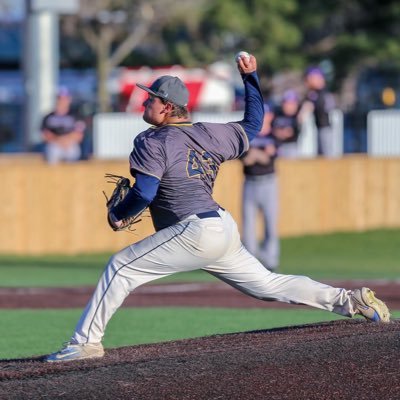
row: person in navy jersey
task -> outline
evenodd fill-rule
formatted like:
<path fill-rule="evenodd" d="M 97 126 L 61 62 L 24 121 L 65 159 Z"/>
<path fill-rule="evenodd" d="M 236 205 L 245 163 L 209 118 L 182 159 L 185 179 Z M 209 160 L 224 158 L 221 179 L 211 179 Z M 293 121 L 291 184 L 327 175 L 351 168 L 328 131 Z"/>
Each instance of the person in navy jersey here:
<path fill-rule="evenodd" d="M 266 103 L 264 106 L 264 120 L 262 128 L 255 138 L 250 143 L 250 148 L 241 158 L 243 165 L 244 178 L 242 204 L 242 220 L 243 224 L 242 233 L 242 237 L 243 243 L 248 251 L 259 259 L 259 260 L 268 270 L 275 271 L 279 268 L 280 254 L 280 246 L 278 232 L 278 212 L 279 208 L 278 181 L 276 172 L 275 163 L 277 156 L 278 142 L 272 134 L 272 130 L 271 123 L 274 118 L 273 106 Z M 260 242 L 257 233 L 257 220 L 259 211 L 261 211 L 263 218 L 263 234 Z"/>
<path fill-rule="evenodd" d="M 298 158 L 298 141 L 301 129 L 301 125 L 303 121 L 302 117 L 303 115 L 300 105 L 300 100 L 298 94 L 293 90 L 288 90 L 284 92 L 280 105 L 275 109 L 274 116 L 272 123 L 272 135 L 275 137 L 279 144 L 279 156 L 285 158 Z"/>
<path fill-rule="evenodd" d="M 189 96 L 187 88 L 179 78 L 171 76 L 162 76 L 149 87 L 137 85 L 148 93 L 143 118 L 152 126 L 134 139 L 134 147 L 130 156 L 130 171 L 136 180 L 128 194 L 120 204 L 108 211 L 107 219 L 117 228 L 127 216 L 137 216 L 148 206 L 156 232 L 140 241 L 132 244 L 114 254 L 110 259 L 89 302 L 82 315 L 69 342 L 59 351 L 48 356 L 45 361 L 54 362 L 103 357 L 104 350 L 101 342 L 108 322 L 127 296 L 138 286 L 175 273 L 202 269 L 246 294 L 265 301 L 280 301 L 288 303 L 303 304 L 349 316 L 361 313 L 371 320 L 385 320 L 389 318 L 387 307 L 379 303 L 367 289 L 357 295 L 351 291 L 322 284 L 303 276 L 283 275 L 270 272 L 243 246 L 237 225 L 229 212 L 220 206 L 212 197 L 213 187 L 221 164 L 225 161 L 240 158 L 249 148 L 249 144 L 261 129 L 264 115 L 263 101 L 257 72 L 257 63 L 254 56 L 243 56 L 237 61 L 245 89 L 245 109 L 243 120 L 226 123 L 191 122 L 187 107 Z M 361 295 L 369 302 L 367 308 L 358 308 L 358 303 L 365 305 Z"/>
<path fill-rule="evenodd" d="M 41 126 L 42 136 L 45 143 L 45 149 L 44 154 L 45 158 L 49 164 L 56 164 L 63 161 L 70 162 L 79 160 L 81 156 L 81 143 L 84 137 L 85 123 L 76 116 L 71 110 L 72 97 L 68 89 L 64 87 L 58 89 L 55 110 L 44 117 Z"/>

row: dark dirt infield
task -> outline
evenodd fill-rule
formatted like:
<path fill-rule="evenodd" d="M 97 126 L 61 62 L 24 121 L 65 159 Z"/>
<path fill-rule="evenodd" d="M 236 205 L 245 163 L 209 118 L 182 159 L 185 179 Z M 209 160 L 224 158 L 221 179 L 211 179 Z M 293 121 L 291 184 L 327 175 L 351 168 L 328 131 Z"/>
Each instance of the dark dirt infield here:
<path fill-rule="evenodd" d="M 386 324 L 374 324 L 358 319 L 269 330 L 215 336 L 157 344 L 137 346 L 108 350 L 103 359 L 54 364 L 43 363 L 40 358 L 0 361 L 0 398 L 9 400 L 40 399 L 133 399 L 138 400 L 161 399 L 202 399 L 206 400 L 227 399 L 313 400 L 330 399 L 362 400 L 366 399 L 395 400 L 400 398 L 400 320 Z"/>
<path fill-rule="evenodd" d="M 184 283 L 149 285 L 141 286 L 126 299 L 123 306 L 128 307 L 173 306 L 226 307 L 241 308 L 256 308 L 267 307 L 271 308 L 292 307 L 299 307 L 276 302 L 265 302 L 249 297 L 221 282 L 213 282 L 211 283 Z M 95 289 L 91 287 L 81 287 L 79 288 L 0 288 L 0 308 L 63 308 L 84 307 Z M 400 281 L 330 281 L 325 283 L 338 287 L 343 287 L 349 289 L 366 286 L 376 291 L 378 297 L 387 302 L 390 309 L 400 309 Z"/>
<path fill-rule="evenodd" d="M 212 336 L 204 338 L 107 350 L 104 359 L 58 364 L 46 364 L 40 359 L 0 360 L 0 399 L 135 399 L 139 400 L 168 399 L 277 399 L 281 400 L 324 399 L 361 399 L 400 400 L 400 320 L 386 324 L 373 324 L 357 319 L 262 331 Z M 217 282 L 156 285 L 142 286 L 126 299 L 124 306 L 170 306 L 267 307 L 299 307 L 275 302 L 264 302 L 250 298 L 225 284 Z M 91 296 L 94 288 L 0 288 L 0 308 L 34 308 L 83 307 Z M 326 282 L 333 285 L 350 289 L 363 286 L 371 287 L 393 309 L 400 309 L 400 284 L 396 282 L 351 281 L 347 282 Z"/>

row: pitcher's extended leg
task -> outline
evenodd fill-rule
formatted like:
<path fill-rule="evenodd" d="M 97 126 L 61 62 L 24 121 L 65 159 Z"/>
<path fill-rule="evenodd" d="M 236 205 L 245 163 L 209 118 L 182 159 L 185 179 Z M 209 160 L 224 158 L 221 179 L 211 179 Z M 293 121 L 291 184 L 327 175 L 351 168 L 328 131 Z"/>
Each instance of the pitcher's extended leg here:
<path fill-rule="evenodd" d="M 259 261 L 247 251 L 241 243 L 236 224 L 227 212 L 225 218 L 226 227 L 230 225 L 231 235 L 231 245 L 227 252 L 215 263 L 204 268 L 203 269 L 246 294 L 262 300 L 279 301 L 288 303 L 301 304 L 337 313 L 346 316 L 351 316 L 355 313 L 351 300 L 351 292 L 342 288 L 336 288 L 313 280 L 305 276 L 287 275 L 272 273 L 265 269 Z"/>
<path fill-rule="evenodd" d="M 274 301 L 297 304 L 301 304 L 337 313 L 344 316 L 354 316 L 354 311 L 350 301 L 351 291 L 340 288 L 336 288 L 313 280 L 305 276 L 287 275 L 279 274 L 270 272 L 263 267 L 261 263 L 248 253 L 246 249 L 243 247 L 230 262 L 225 261 L 221 264 L 207 267 L 203 269 L 246 294 L 261 300 Z"/>

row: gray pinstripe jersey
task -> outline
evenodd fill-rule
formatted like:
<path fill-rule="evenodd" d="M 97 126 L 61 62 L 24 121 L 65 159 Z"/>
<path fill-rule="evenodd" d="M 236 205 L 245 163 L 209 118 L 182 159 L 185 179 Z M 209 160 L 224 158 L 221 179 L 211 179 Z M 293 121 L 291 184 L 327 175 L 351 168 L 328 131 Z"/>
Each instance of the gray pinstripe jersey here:
<path fill-rule="evenodd" d="M 221 162 L 237 158 L 249 147 L 247 136 L 239 123 L 232 122 L 227 124 L 207 123 L 190 123 L 172 124 L 159 127 L 152 127 L 138 135 L 134 142 L 134 148 L 130 156 L 130 165 L 132 174 L 136 171 L 157 177 L 160 181 L 159 191 L 150 206 L 150 210 L 154 225 L 157 231 L 184 219 L 190 215 L 206 211 L 217 210 L 219 206 L 212 198 L 212 190 Z"/>

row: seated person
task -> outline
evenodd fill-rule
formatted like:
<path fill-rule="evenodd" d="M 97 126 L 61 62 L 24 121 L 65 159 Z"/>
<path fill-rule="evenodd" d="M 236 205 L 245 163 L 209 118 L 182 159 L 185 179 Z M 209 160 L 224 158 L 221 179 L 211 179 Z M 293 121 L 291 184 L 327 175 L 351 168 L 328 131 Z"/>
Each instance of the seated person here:
<path fill-rule="evenodd" d="M 69 91 L 65 88 L 61 88 L 57 96 L 55 110 L 44 117 L 41 128 L 42 132 L 42 136 L 45 142 L 45 157 L 49 164 L 55 164 L 61 161 L 73 162 L 79 160 L 81 156 L 81 148 L 80 144 L 83 139 L 85 127 L 85 123 L 77 119 L 71 110 L 71 103 L 72 99 Z"/>

